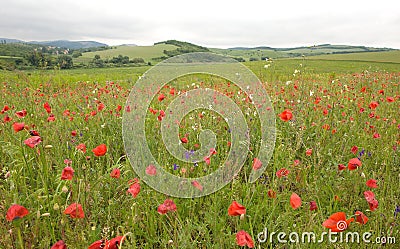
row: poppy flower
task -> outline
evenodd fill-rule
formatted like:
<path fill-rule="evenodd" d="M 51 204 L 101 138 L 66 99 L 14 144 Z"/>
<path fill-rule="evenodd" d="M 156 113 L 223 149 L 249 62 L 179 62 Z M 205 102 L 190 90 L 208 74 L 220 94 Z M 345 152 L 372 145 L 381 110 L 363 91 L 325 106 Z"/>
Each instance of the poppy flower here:
<path fill-rule="evenodd" d="M 158 97 L 158 101 L 160 101 L 160 102 L 165 99 L 165 96 L 162 92 Z"/>
<path fill-rule="evenodd" d="M 187 137 L 183 137 L 180 139 L 182 143 L 188 143 L 188 141 Z"/>
<path fill-rule="evenodd" d="M 25 124 L 24 123 L 20 123 L 15 122 L 12 126 L 14 130 L 16 133 L 23 130 L 25 128 Z"/>
<path fill-rule="evenodd" d="M 120 169 L 116 168 L 112 170 L 110 174 L 111 177 L 114 178 L 118 178 L 116 179 L 120 178 Z"/>
<path fill-rule="evenodd" d="M 368 202 L 372 202 L 375 198 L 375 196 L 373 192 L 371 191 L 365 191 L 364 194 L 364 196 L 367 201 Z"/>
<path fill-rule="evenodd" d="M 11 121 L 13 119 L 6 114 L 3 119 L 4 122 L 6 123 Z"/>
<path fill-rule="evenodd" d="M 77 131 L 76 130 L 72 130 L 74 131 L 71 131 L 71 136 L 75 137 L 77 135 Z"/>
<path fill-rule="evenodd" d="M 368 201 L 369 207 L 369 208 L 371 211 L 375 211 L 378 207 L 379 204 L 377 200 L 375 199 L 371 200 L 369 203 Z"/>
<path fill-rule="evenodd" d="M 392 97 L 388 97 L 387 96 L 386 101 L 390 103 L 394 102 L 394 98 Z"/>
<path fill-rule="evenodd" d="M 146 174 L 150 176 L 155 176 L 157 174 L 157 170 L 156 166 L 155 166 L 151 164 L 148 166 L 147 166 L 146 170 Z"/>
<path fill-rule="evenodd" d="M 280 119 L 285 122 L 286 122 L 292 119 L 293 117 L 293 115 L 291 111 L 292 110 L 286 109 L 280 114 L 279 115 Z"/>
<path fill-rule="evenodd" d="M 310 211 L 312 211 L 318 209 L 317 205 L 315 201 L 310 201 Z"/>
<path fill-rule="evenodd" d="M 194 181 L 191 182 L 191 183 L 193 186 L 201 191 L 203 191 L 203 187 L 199 182 L 194 180 Z"/>
<path fill-rule="evenodd" d="M 238 216 L 244 214 L 246 214 L 246 208 L 240 204 L 235 201 L 233 201 L 229 207 L 228 210 L 228 215 L 231 216 Z"/>
<path fill-rule="evenodd" d="M 262 163 L 258 158 L 254 158 L 253 160 L 253 164 L 252 166 L 253 170 L 257 170 L 261 168 L 262 167 Z"/>
<path fill-rule="evenodd" d="M 176 204 L 170 199 L 166 199 L 163 203 L 158 206 L 157 211 L 160 214 L 165 214 L 169 212 L 173 212 L 177 210 Z"/>
<path fill-rule="evenodd" d="M 51 112 L 51 107 L 49 103 L 47 101 L 46 104 L 45 102 L 43 106 L 47 113 L 50 114 Z"/>
<path fill-rule="evenodd" d="M 203 159 L 206 164 L 209 165 L 211 165 L 209 164 L 211 163 L 210 156 L 205 156 Z"/>
<path fill-rule="evenodd" d="M 27 115 L 27 111 L 24 109 L 20 111 L 15 112 L 17 113 L 14 113 L 20 118 L 22 118 L 26 116 Z"/>
<path fill-rule="evenodd" d="M 374 133 L 373 136 L 374 139 L 380 138 L 381 137 L 379 133 Z"/>
<path fill-rule="evenodd" d="M 346 219 L 346 214 L 343 212 L 339 212 L 332 214 L 328 219 L 324 221 L 322 225 L 327 228 L 331 230 L 331 232 L 341 232 L 347 229 L 349 225 L 353 220 L 354 222 L 354 218 L 348 219 Z"/>
<path fill-rule="evenodd" d="M 377 180 L 373 179 L 369 179 L 366 183 L 367 186 L 371 188 L 375 188 L 379 187 L 377 185 Z"/>
<path fill-rule="evenodd" d="M 169 93 L 172 95 L 176 94 L 175 93 L 175 89 L 173 88 L 171 88 Z"/>
<path fill-rule="evenodd" d="M 307 149 L 306 152 L 306 154 L 307 156 L 311 156 L 312 155 L 313 149 L 309 148 L 311 149 Z"/>
<path fill-rule="evenodd" d="M 82 151 L 83 153 L 87 153 L 86 152 L 87 149 L 85 144 L 81 143 L 82 144 L 78 144 L 76 147 L 76 149 Z"/>
<path fill-rule="evenodd" d="M 279 169 L 276 173 L 276 175 L 279 179 L 280 178 L 288 176 L 288 174 L 291 172 L 285 168 L 281 168 L 283 169 Z"/>
<path fill-rule="evenodd" d="M 93 149 L 92 151 L 95 155 L 96 156 L 98 157 L 103 156 L 106 154 L 107 150 L 107 146 L 104 144 L 100 144 L 100 145 Z"/>
<path fill-rule="evenodd" d="M 65 209 L 64 214 L 68 215 L 72 218 L 84 218 L 85 216 L 83 209 L 81 205 L 82 204 L 74 203 L 70 205 Z"/>
<path fill-rule="evenodd" d="M 338 170 L 341 171 L 347 168 L 346 167 L 344 164 L 339 164 L 338 166 Z"/>
<path fill-rule="evenodd" d="M 72 167 L 68 166 L 64 168 L 61 175 L 61 180 L 72 180 L 74 173 L 74 171 Z"/>
<path fill-rule="evenodd" d="M 104 249 L 118 249 L 123 241 L 124 237 L 125 236 L 118 236 L 108 241 L 106 241 Z"/>
<path fill-rule="evenodd" d="M 374 101 L 373 101 L 369 104 L 369 108 L 372 110 L 376 109 L 379 105 L 378 102 Z"/>
<path fill-rule="evenodd" d="M 25 144 L 31 148 L 33 148 L 38 145 L 38 144 L 42 142 L 41 137 L 39 136 L 33 136 L 29 138 L 24 141 Z"/>
<path fill-rule="evenodd" d="M 56 242 L 51 248 L 52 249 L 67 249 L 67 246 L 63 240 L 60 240 Z"/>
<path fill-rule="evenodd" d="M 276 192 L 274 190 L 270 189 L 269 189 L 267 193 L 268 197 L 271 198 L 276 198 Z"/>
<path fill-rule="evenodd" d="M 353 154 L 357 154 L 358 150 L 358 147 L 357 146 L 353 146 L 351 149 L 351 151 Z"/>
<path fill-rule="evenodd" d="M 362 166 L 362 165 L 361 161 L 357 158 L 353 158 L 349 160 L 348 165 L 348 169 L 350 170 L 354 170 L 361 166 Z"/>
<path fill-rule="evenodd" d="M 251 237 L 248 233 L 243 230 L 240 230 L 236 235 L 236 241 L 237 245 L 242 246 L 247 246 L 248 248 L 252 248 L 254 247 L 254 243 Z"/>
<path fill-rule="evenodd" d="M 8 210 L 6 214 L 6 218 L 8 221 L 12 221 L 16 219 L 21 218 L 29 214 L 29 211 L 24 207 L 20 205 L 16 204 L 13 204 Z"/>
<path fill-rule="evenodd" d="M 10 110 L 10 107 L 7 105 L 6 104 L 0 112 L 2 114 L 3 114 L 9 110 Z"/>
<path fill-rule="evenodd" d="M 105 247 L 105 243 L 108 241 L 104 240 L 99 240 L 94 242 L 90 245 L 89 245 L 88 249 L 104 249 Z"/>
<path fill-rule="evenodd" d="M 97 110 L 100 111 L 102 111 L 105 107 L 105 105 L 104 104 L 100 102 L 97 106 Z"/>
<path fill-rule="evenodd" d="M 295 193 L 292 193 L 291 197 L 290 198 L 290 204 L 294 210 L 295 209 L 296 209 L 300 207 L 302 203 L 302 201 L 300 197 Z"/>
<path fill-rule="evenodd" d="M 30 130 L 29 133 L 31 136 L 40 136 L 39 132 L 35 130 Z"/>
<path fill-rule="evenodd" d="M 50 114 L 48 118 L 47 119 L 48 122 L 54 122 L 55 121 L 55 117 L 54 114 Z"/>
<path fill-rule="evenodd" d="M 368 219 L 368 218 L 365 214 L 360 211 L 356 211 L 355 214 L 356 218 L 355 221 L 359 223 L 364 225 L 365 224 L 367 223 Z"/>
<path fill-rule="evenodd" d="M 135 198 L 137 197 L 137 196 L 140 192 L 141 187 L 140 186 L 139 180 L 136 178 L 135 178 L 127 191 L 129 193 Z"/>

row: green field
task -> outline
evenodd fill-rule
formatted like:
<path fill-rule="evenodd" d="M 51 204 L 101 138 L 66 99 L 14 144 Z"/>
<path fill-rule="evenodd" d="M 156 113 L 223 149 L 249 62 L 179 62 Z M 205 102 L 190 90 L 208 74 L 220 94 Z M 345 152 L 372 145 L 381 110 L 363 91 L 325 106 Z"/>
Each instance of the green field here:
<path fill-rule="evenodd" d="M 340 54 L 320 55 L 312 57 L 313 59 L 330 60 L 338 60 L 343 61 L 341 60 L 354 61 L 376 62 L 379 62 L 400 63 L 400 50 L 394 50 L 396 51 L 374 52 L 355 53 L 347 54 Z"/>
<path fill-rule="evenodd" d="M 168 152 L 161 137 L 159 115 L 177 96 L 200 87 L 218 90 L 231 98 L 243 114 L 249 126 L 248 134 L 250 141 L 245 164 L 239 174 L 226 186 L 213 194 L 199 198 L 175 198 L 155 191 L 137 176 L 126 156 L 122 134 L 122 116 L 136 106 L 125 107 L 127 98 L 134 84 L 150 67 L 133 67 L 60 70 L 3 71 L 0 75 L 1 88 L 0 95 L 0 205 L 0 248 L 24 249 L 49 248 L 59 240 L 63 240 L 69 249 L 83 249 L 96 242 L 108 241 L 119 236 L 125 236 L 122 245 L 107 248 L 166 248 L 239 248 L 237 236 L 243 229 L 254 242 L 254 248 L 302 249 L 341 248 L 400 248 L 400 134 L 399 130 L 400 64 L 390 61 L 391 55 L 383 54 L 390 63 L 378 62 L 373 55 L 368 61 L 321 59 L 306 56 L 300 59 L 281 59 L 244 63 L 259 78 L 271 100 L 276 121 L 276 141 L 273 154 L 263 175 L 254 183 L 249 183 L 247 178 L 252 169 L 253 161 L 260 144 L 259 118 L 255 114 L 251 98 L 231 82 L 216 76 L 196 74 L 187 75 L 166 83 L 152 99 L 150 106 L 157 113 L 146 112 L 146 139 L 153 155 L 165 170 L 175 175 L 189 178 L 207 174 L 218 168 L 230 149 L 231 131 L 222 115 L 208 109 L 191 111 L 179 123 L 179 134 L 189 139 L 183 146 L 190 151 L 199 149 L 199 134 L 201 130 L 213 130 L 217 136 L 216 152 L 208 166 L 205 160 L 196 164 L 180 161 Z M 361 211 L 369 218 L 365 224 L 353 221 L 342 234 L 349 232 L 372 233 L 373 243 L 357 242 L 316 243 L 278 242 L 277 233 L 285 232 L 287 241 L 289 233 L 313 232 L 318 236 L 330 230 L 322 225 L 334 213 L 345 212 L 347 219 L 357 218 L 355 211 Z M 29 211 L 28 215 L 6 216 L 13 204 L 21 205 Z M 229 215 L 228 210 L 234 200 L 246 208 L 245 214 Z M 72 203 L 81 204 L 85 217 L 74 218 L 74 212 L 65 212 Z M 176 204 L 176 209 L 164 214 L 159 208 L 169 198 Z M 273 241 L 259 242 L 257 237 L 266 227 L 269 233 L 274 232 Z M 25 144 L 26 140 L 33 137 L 34 131 L 39 134 L 42 142 L 31 148 Z M 102 156 L 96 156 L 92 150 L 100 144 L 107 145 L 107 152 Z M 362 165 L 350 171 L 348 164 L 352 158 L 360 158 Z M 301 206 L 294 208 L 290 200 L 294 192 L 301 198 Z M 68 165 L 75 171 L 69 180 L 62 179 L 63 172 Z M 365 197 L 365 191 L 372 191 L 378 207 Z M 366 185 L 368 179 L 377 180 L 377 189 Z M 383 237 L 390 239 L 385 245 L 376 242 L 375 238 Z M 288 121 L 280 115 L 289 110 L 293 115 Z M 120 169 L 120 177 L 110 177 L 114 169 Z M 137 185 L 141 187 L 138 193 L 126 192 Z M 84 143 L 88 151 L 82 151 L 76 147 Z M 315 203 L 318 209 L 310 210 L 310 203 Z M 278 174 L 285 168 L 286 176 Z M 158 100 L 162 93 L 166 99 Z M 52 110 L 46 109 L 46 101 Z M 161 53 L 165 46 L 160 46 Z"/>
<path fill-rule="evenodd" d="M 154 58 L 165 56 L 163 52 L 165 50 L 172 50 L 177 48 L 176 46 L 167 44 L 158 44 L 151 46 L 118 46 L 115 48 L 102 51 L 90 52 L 85 53 L 80 57 L 74 59 L 74 63 L 87 63 L 93 59 L 95 55 L 99 55 L 103 59 L 110 59 L 119 55 L 127 56 L 131 59 L 136 58 L 143 58 L 147 62 L 151 61 L 152 62 Z"/>

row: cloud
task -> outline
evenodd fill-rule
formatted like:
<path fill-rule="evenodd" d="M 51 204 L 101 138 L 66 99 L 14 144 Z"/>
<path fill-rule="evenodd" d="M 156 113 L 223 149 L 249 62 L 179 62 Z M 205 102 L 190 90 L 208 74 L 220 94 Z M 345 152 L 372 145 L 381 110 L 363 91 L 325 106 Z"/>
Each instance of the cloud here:
<path fill-rule="evenodd" d="M 379 4 L 357 3 L 350 1 L 338 0 L 327 5 L 315 0 L 306 0 L 294 2 L 281 0 L 282 1 L 217 1 L 205 0 L 191 4 L 182 0 L 158 1 L 128 1 L 116 0 L 112 1 L 94 0 L 79 1 L 75 0 L 61 2 L 50 0 L 33 1 L 27 0 L 16 0 L 8 2 L 0 11 L 0 24 L 1 36 L 26 40 L 50 40 L 59 39 L 82 40 L 95 40 L 114 45 L 121 43 L 151 44 L 158 41 L 169 39 L 176 39 L 188 41 L 207 46 L 223 47 L 242 46 L 258 46 L 262 45 L 280 47 L 310 45 L 324 43 L 383 46 L 400 48 L 400 19 L 396 10 L 399 8 L 397 1 L 381 0 Z"/>

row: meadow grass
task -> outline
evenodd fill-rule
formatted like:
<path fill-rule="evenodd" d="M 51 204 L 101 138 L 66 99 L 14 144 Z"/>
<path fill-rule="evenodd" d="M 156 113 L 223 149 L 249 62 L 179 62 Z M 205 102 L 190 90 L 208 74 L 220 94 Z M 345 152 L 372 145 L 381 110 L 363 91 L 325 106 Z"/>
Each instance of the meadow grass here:
<path fill-rule="evenodd" d="M 0 137 L 0 212 L 3 216 L 0 222 L 0 248 L 48 248 L 61 238 L 71 248 L 86 248 L 96 240 L 110 239 L 118 235 L 128 235 L 121 248 L 238 248 L 235 236 L 240 229 L 250 233 L 257 248 L 381 248 L 380 244 L 332 243 L 278 243 L 276 236 L 273 242 L 257 243 L 257 234 L 265 230 L 280 232 L 313 232 L 318 236 L 329 230 L 321 225 L 334 212 L 344 212 L 352 218 L 356 209 L 362 211 L 370 220 L 364 225 L 353 222 L 347 231 L 373 234 L 372 240 L 378 236 L 395 236 L 397 244 L 386 244 L 384 248 L 398 248 L 400 240 L 399 219 L 395 212 L 400 198 L 399 122 L 400 72 L 397 65 L 380 63 L 321 61 L 304 58 L 299 60 L 289 59 L 270 62 L 245 63 L 261 80 L 272 101 L 277 118 L 276 146 L 266 171 L 256 183 L 248 183 L 246 177 L 251 169 L 254 151 L 250 151 L 244 168 L 229 184 L 219 191 L 205 197 L 189 199 L 173 198 L 178 210 L 161 216 L 156 209 L 168 197 L 155 191 L 142 182 L 140 192 L 135 198 L 127 192 L 131 180 L 137 176 L 126 158 L 122 139 L 121 122 L 126 99 L 133 84 L 148 68 L 87 69 L 58 71 L 1 72 L 1 108 L 7 104 L 11 109 L 1 114 Z M 225 122 L 215 122 L 219 115 L 203 109 L 204 117 L 199 119 L 199 112 L 193 112 L 182 120 L 181 134 L 188 133 L 189 142 L 184 147 L 195 150 L 197 126 L 213 129 L 218 136 L 217 155 L 213 156 L 210 166 L 202 162 L 196 166 L 177 162 L 180 167 L 175 171 L 171 166 L 176 160 L 165 150 L 159 135 L 157 115 L 148 114 L 146 124 L 147 137 L 153 153 L 172 174 L 189 177 L 205 174 L 219 166 L 229 148 L 226 142 L 229 138 Z M 31 214 L 11 222 L 5 219 L 6 212 L 13 202 L 26 207 Z M 200 83 L 196 77 L 189 76 L 170 83 L 177 91 L 194 89 Z M 75 202 L 80 203 L 85 213 L 85 219 L 73 219 L 63 213 L 67 206 Z M 233 199 L 246 207 L 246 216 L 228 216 L 227 210 Z M 34 148 L 27 147 L 23 141 L 29 137 L 29 130 L 37 130 L 44 141 Z M 380 206 L 371 212 L 363 193 L 368 190 L 373 190 Z M 359 156 L 363 165 L 355 170 L 338 170 L 338 164 L 347 165 L 350 159 Z M 61 173 L 66 164 L 64 159 L 69 159 L 75 172 L 72 180 L 61 180 Z M 206 86 L 212 82 L 227 91 L 237 92 L 237 87 L 226 88 L 227 80 L 207 78 Z M 161 103 L 155 98 L 151 105 L 158 110 L 165 108 L 174 96 L 165 91 L 166 99 Z M 97 157 L 90 151 L 102 142 L 107 145 L 108 150 L 105 156 Z M 259 136 L 256 123 L 251 130 L 251 147 L 257 151 Z M 302 206 L 294 210 L 288 201 L 293 192 L 302 198 Z M 286 123 L 277 116 L 285 109 L 290 109 L 295 117 Z M 50 103 L 56 121 L 48 122 L 49 115 L 43 107 L 44 102 Z M 24 122 L 26 129 L 17 133 L 12 128 L 13 122 Z M 233 98 L 245 113 L 247 104 L 234 93 Z M 371 189 L 366 186 L 366 180 L 377 179 L 379 188 Z M 284 167 L 290 171 L 287 177 L 277 177 L 276 172 Z M 110 172 L 116 168 L 121 170 L 121 178 L 110 178 Z M 14 112 L 27 109 L 27 116 L 19 119 Z M 83 153 L 75 148 L 80 143 L 87 145 L 87 152 Z M 319 209 L 310 212 L 309 201 L 315 201 Z M 369 108 L 371 101 L 376 101 L 380 104 L 374 111 Z M 268 196 L 268 190 L 276 192 L 276 199 Z M 3 121 L 6 114 L 13 119 L 9 122 Z M 394 102 L 388 102 L 386 97 L 394 97 Z M 359 147 L 355 154 L 351 150 L 353 146 Z M 312 149 L 311 156 L 306 154 L 307 149 Z M 100 102 L 106 107 L 99 111 Z M 381 138 L 372 138 L 377 132 Z"/>

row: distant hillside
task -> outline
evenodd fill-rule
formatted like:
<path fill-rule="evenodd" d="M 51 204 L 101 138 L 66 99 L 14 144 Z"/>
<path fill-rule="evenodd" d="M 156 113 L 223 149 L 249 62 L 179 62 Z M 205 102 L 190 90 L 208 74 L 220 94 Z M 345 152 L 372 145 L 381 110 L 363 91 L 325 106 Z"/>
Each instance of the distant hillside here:
<path fill-rule="evenodd" d="M 29 43 L 45 45 L 56 47 L 66 48 L 73 49 L 91 48 L 94 47 L 106 47 L 109 45 L 102 43 L 101 43 L 94 41 L 75 41 L 61 40 L 58 40 L 54 41 L 32 41 Z"/>
<path fill-rule="evenodd" d="M 220 49 L 214 48 L 209 50 L 214 52 L 223 54 L 237 58 L 241 58 L 245 60 L 262 60 L 268 58 L 283 58 L 305 56 L 311 56 L 327 54 L 343 54 L 361 52 L 369 52 L 390 51 L 394 49 L 388 48 L 377 48 L 362 46 L 337 45 L 327 44 L 320 44 L 322 45 L 310 46 L 304 46 L 292 48 L 274 48 L 265 46 L 252 48 L 242 47 L 237 47 L 226 49 Z"/>
<path fill-rule="evenodd" d="M 44 41 L 25 41 L 16 39 L 4 38 L 0 38 L 0 44 L 11 44 L 16 43 L 33 44 L 44 45 L 48 46 L 64 48 L 71 49 L 82 49 L 89 48 L 104 47 L 108 47 L 108 45 L 106 44 L 94 41 L 72 41 L 66 40 Z"/>
<path fill-rule="evenodd" d="M 395 50 L 391 51 L 371 52 L 354 53 L 340 54 L 333 54 L 319 55 L 312 57 L 312 59 L 323 60 L 334 60 L 355 61 L 376 62 L 395 63 L 399 63 L 400 65 L 400 50 Z"/>

